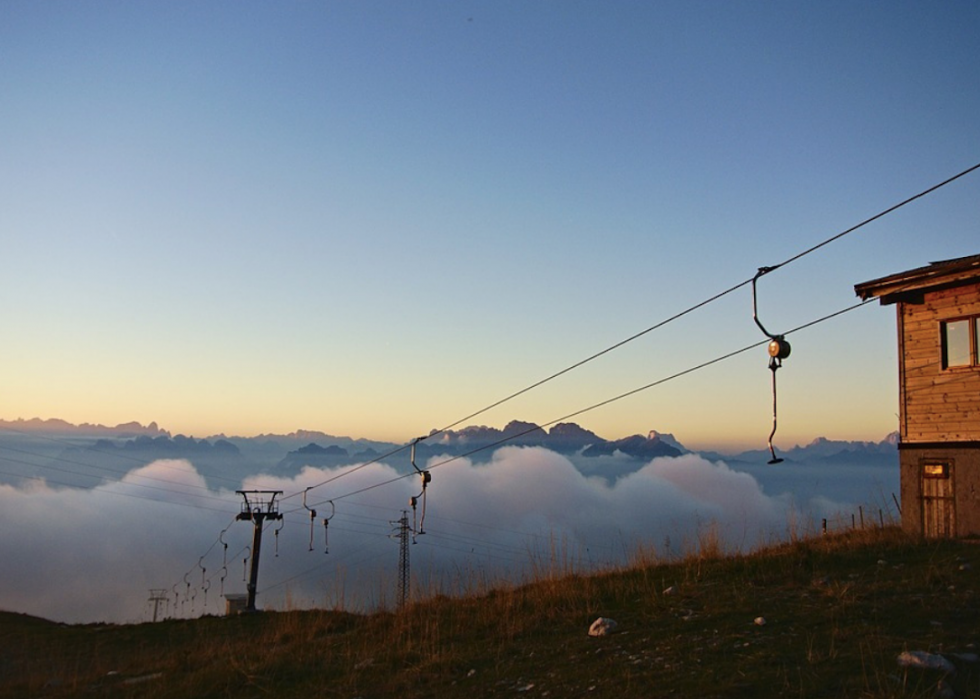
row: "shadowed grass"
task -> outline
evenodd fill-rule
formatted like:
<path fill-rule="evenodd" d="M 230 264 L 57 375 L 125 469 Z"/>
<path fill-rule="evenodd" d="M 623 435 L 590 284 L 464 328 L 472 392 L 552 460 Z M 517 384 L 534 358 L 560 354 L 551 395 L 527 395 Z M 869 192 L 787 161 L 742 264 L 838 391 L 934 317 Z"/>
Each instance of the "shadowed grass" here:
<path fill-rule="evenodd" d="M 397 611 L 358 615 L 335 611 L 293 611 L 123 626 L 63 626 L 20 615 L 0 614 L 0 696 L 225 697 L 479 697 L 488 696 L 691 697 L 934 697 L 940 680 L 951 683 L 960 697 L 980 697 L 977 675 L 967 664 L 952 678 L 899 668 L 895 659 L 903 650 L 970 651 L 980 635 L 977 593 L 980 588 L 980 548 L 967 541 L 920 541 L 890 527 L 796 540 L 748 554 L 721 555 L 716 536 L 702 535 L 699 549 L 663 562 L 653 550 L 638 551 L 633 562 L 622 569 L 587 575 L 575 574 L 558 546 L 556 560 L 539 566 L 536 582 L 454 598 L 432 596 Z M 620 632 L 605 638 L 588 638 L 586 629 L 598 615 L 618 620 Z"/>

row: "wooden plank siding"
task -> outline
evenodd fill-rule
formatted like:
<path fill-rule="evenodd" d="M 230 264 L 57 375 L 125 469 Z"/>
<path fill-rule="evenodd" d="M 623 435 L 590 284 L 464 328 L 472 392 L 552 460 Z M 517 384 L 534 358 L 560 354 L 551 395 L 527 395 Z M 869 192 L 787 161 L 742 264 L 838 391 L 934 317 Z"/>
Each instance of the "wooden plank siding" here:
<path fill-rule="evenodd" d="M 943 322 L 965 318 L 980 318 L 980 254 L 939 262 L 855 285 L 855 293 L 863 299 L 878 298 L 882 305 L 895 304 L 897 317 L 900 425 L 899 455 L 902 527 L 910 532 L 930 536 L 980 536 L 980 366 L 972 365 L 943 369 Z"/>
<path fill-rule="evenodd" d="M 922 303 L 899 303 L 897 308 L 900 346 L 900 384 L 901 436 L 903 442 L 940 442 L 980 440 L 980 367 L 961 367 L 942 369 L 942 322 L 968 316 L 980 316 L 980 283 L 926 292 Z"/>

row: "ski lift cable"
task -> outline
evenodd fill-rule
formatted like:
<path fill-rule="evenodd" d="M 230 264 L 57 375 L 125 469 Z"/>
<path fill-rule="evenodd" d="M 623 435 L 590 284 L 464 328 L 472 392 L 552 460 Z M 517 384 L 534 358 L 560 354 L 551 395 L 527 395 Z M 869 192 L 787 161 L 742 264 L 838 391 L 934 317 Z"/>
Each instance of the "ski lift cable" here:
<path fill-rule="evenodd" d="M 979 169 L 980 162 L 893 205 L 847 229 L 825 239 L 777 264 L 760 268 L 756 275 L 724 290 L 680 312 L 516 392 L 433 432 L 429 436 L 444 432 L 594 360 L 717 300 L 747 285 L 752 284 L 754 293 L 756 283 L 760 277 L 782 268 L 947 185 Z M 516 438 L 620 400 L 645 390 L 727 359 L 759 346 L 765 342 L 753 344 L 665 378 L 619 395 L 570 414 L 556 420 L 526 430 L 493 443 L 430 466 L 428 470 L 504 443 Z M 281 501 L 303 493 L 304 499 L 309 490 L 320 487 L 372 464 L 411 448 L 413 452 L 418 439 L 408 445 L 403 445 L 381 456 L 335 475 L 304 490 L 282 497 Z M 331 502 L 365 492 L 402 479 L 407 476 L 400 476 L 333 498 Z M 798 327 L 786 333 L 796 332 L 864 305 L 866 301 Z M 774 408 L 773 435 L 776 427 L 775 412 L 775 370 L 773 370 L 773 386 Z M 774 339 L 755 316 L 757 324 L 770 337 L 770 344 Z M 771 455 L 776 459 L 774 450 Z"/>
<path fill-rule="evenodd" d="M 659 329 L 744 287 L 754 283 L 761 276 L 780 269 L 892 213 L 913 202 L 930 194 L 979 169 L 980 162 L 903 200 L 871 216 L 852 226 L 829 237 L 774 265 L 761 268 L 759 273 L 705 299 L 673 315 L 551 375 L 488 405 L 430 433 L 429 437 L 443 433 L 463 423 L 580 367 L 654 331 Z M 411 448 L 412 444 L 406 444 L 381 457 L 338 474 L 310 488 L 316 488 L 350 474 L 360 469 Z M 295 493 L 286 497 L 292 497 L 299 494 Z"/>
<path fill-rule="evenodd" d="M 523 431 L 429 466 L 427 471 L 492 448 L 552 425 L 605 406 L 657 386 L 716 364 L 766 344 L 766 339 L 746 346 L 658 380 L 639 387 L 540 425 L 536 425 Z M 415 472 L 394 477 L 335 497 L 328 501 L 333 506 L 335 501 L 355 496 L 416 475 L 423 472 L 413 462 Z M 785 333 L 787 335 L 809 328 L 869 304 L 874 299 L 868 299 L 801 325 Z M 306 494 L 312 488 L 308 488 L 302 493 Z M 312 509 L 307 505 L 303 505 L 308 509 Z"/>
<path fill-rule="evenodd" d="M 963 171 L 912 196 L 800 252 L 773 266 L 761 268 L 759 274 L 726 289 L 682 311 L 557 372 L 501 399 L 434 432 L 430 436 L 442 433 L 569 372 L 590 362 L 715 301 L 755 281 L 761 275 L 777 270 L 794 262 L 925 196 L 967 175 L 980 168 L 980 162 Z"/>
<path fill-rule="evenodd" d="M 133 487 L 160 491 L 184 497 L 192 497 L 202 500 L 210 500 L 221 501 L 220 497 L 211 494 L 207 487 L 180 483 L 175 481 L 139 475 L 132 475 L 96 466 L 92 466 L 60 457 L 53 457 L 51 461 L 80 466 L 95 471 L 104 471 L 117 476 L 136 478 L 164 483 L 185 488 L 185 490 L 180 490 L 130 481 L 125 484 Z M 12 463 L 20 463 L 36 469 L 44 469 L 77 476 L 92 477 L 94 473 L 56 466 L 50 463 L 39 464 L 11 457 L 2 456 L 0 459 Z M 27 455 L 34 455 L 33 452 L 3 445 L 0 445 L 0 449 Z M 195 490 L 202 491 L 208 494 L 199 494 L 191 492 Z M 122 483 L 122 478 L 113 482 Z"/>
<path fill-rule="evenodd" d="M 0 427 L 0 434 L 6 432 L 58 444 L 66 444 L 70 446 L 82 446 L 74 444 L 75 440 L 71 437 L 61 437 L 53 436 L 40 432 L 29 432 L 8 427 Z M 99 451 L 99 457 L 108 457 L 118 460 L 128 461 L 139 467 L 145 466 L 151 463 L 144 458 L 130 454 L 111 451 Z M 55 456 L 51 460 L 72 464 L 80 465 L 90 469 L 102 470 L 117 475 L 124 476 L 129 474 L 133 470 L 123 471 L 104 466 L 98 466 L 77 462 L 62 456 Z M 140 478 L 176 484 L 189 488 L 204 488 L 201 486 L 195 486 L 181 483 L 177 481 L 149 476 L 139 476 Z M 183 471 L 182 467 L 171 465 L 157 461 L 158 467 L 162 470 Z M 233 483 L 237 482 L 236 478 L 211 474 L 207 478 Z M 6 445 L 0 445 L 2 449 L 34 455 L 35 453 Z"/>
<path fill-rule="evenodd" d="M 489 450 L 523 436 L 619 401 L 668 382 L 703 369 L 769 343 L 769 340 L 762 340 L 743 347 L 697 365 L 583 408 L 556 419 L 526 429 L 464 453 L 446 459 L 428 467 L 430 471 L 434 469 L 483 451 Z M 850 306 L 801 325 L 785 333 L 787 335 L 806 329 L 867 305 L 873 298 Z M 415 472 L 398 476 L 334 497 L 334 501 L 348 498 L 417 475 Z"/>

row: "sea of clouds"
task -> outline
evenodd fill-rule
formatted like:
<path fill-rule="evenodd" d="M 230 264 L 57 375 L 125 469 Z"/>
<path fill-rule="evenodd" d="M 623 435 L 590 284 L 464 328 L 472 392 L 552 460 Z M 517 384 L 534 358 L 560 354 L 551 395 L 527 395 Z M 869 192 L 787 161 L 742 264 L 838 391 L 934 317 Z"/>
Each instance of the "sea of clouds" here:
<path fill-rule="evenodd" d="M 396 603 L 399 549 L 397 520 L 406 512 L 409 525 L 426 532 L 411 538 L 410 557 L 414 594 L 470 592 L 567 570 L 586 572 L 626 563 L 641 549 L 666 559 L 689 554 L 703 545 L 744 552 L 794 536 L 817 533 L 823 519 L 847 523 L 855 508 L 876 498 L 877 475 L 856 472 L 846 490 L 814 486 L 812 472 L 760 471 L 755 475 L 692 455 L 655 459 L 615 481 L 585 475 L 566 457 L 538 447 L 503 447 L 484 460 L 433 458 L 427 464 L 433 478 L 425 493 L 425 520 L 421 501 L 413 514 L 408 501 L 422 491 L 418 476 L 405 477 L 381 462 L 333 469 L 306 468 L 294 478 L 249 477 L 240 485 L 243 490 L 281 490 L 281 522 L 268 522 L 263 534 L 258 607 L 276 609 L 343 606 L 357 611 Z M 0 556 L 5 563 L 0 608 L 66 622 L 140 622 L 152 618 L 151 590 L 164 590 L 157 617 L 224 613 L 223 593 L 244 593 L 254 526 L 236 519 L 244 500 L 233 490 L 212 490 L 188 460 L 156 461 L 130 472 L 124 478 L 89 489 L 56 488 L 39 481 L 20 487 L 0 484 Z M 769 472 L 779 479 L 776 491 L 762 486 Z M 311 527 L 310 508 L 318 511 Z"/>

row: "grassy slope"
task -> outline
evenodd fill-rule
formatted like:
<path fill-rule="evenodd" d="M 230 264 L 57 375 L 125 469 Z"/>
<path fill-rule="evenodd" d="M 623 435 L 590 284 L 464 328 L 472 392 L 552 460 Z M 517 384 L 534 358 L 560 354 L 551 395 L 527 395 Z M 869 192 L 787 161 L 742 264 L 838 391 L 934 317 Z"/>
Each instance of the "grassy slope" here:
<path fill-rule="evenodd" d="M 903 650 L 970 652 L 980 633 L 980 608 L 974 592 L 980 590 L 980 546 L 962 541 L 920 542 L 888 528 L 805 541 L 738 557 L 694 556 L 678 563 L 643 563 L 627 570 L 592 576 L 564 576 L 474 598 L 426 600 L 400 612 L 358 616 L 335 612 L 289 612 L 123 626 L 62 626 L 20 615 L 0 614 L 0 696 L 246 697 L 626 697 L 890 697 L 935 696 L 939 675 L 899 669 L 895 657 Z M 977 670 L 965 664 L 952 682 L 959 696 L 980 696 Z M 620 633 L 604 638 L 588 638 L 586 629 L 598 615 L 618 620 Z M 752 623 L 762 615 L 766 625 Z"/>

